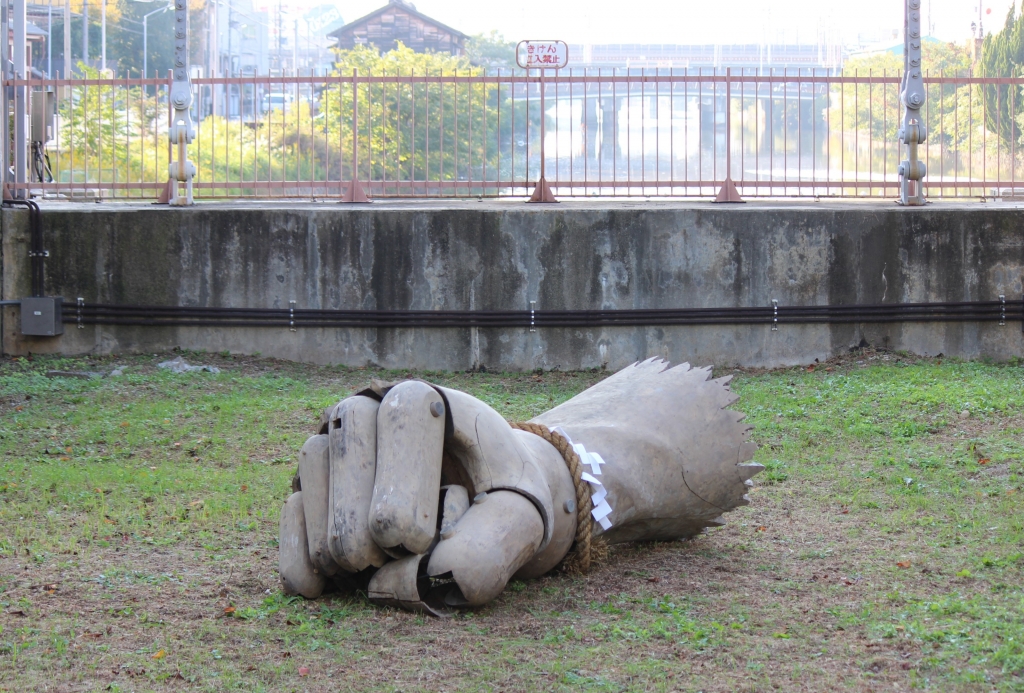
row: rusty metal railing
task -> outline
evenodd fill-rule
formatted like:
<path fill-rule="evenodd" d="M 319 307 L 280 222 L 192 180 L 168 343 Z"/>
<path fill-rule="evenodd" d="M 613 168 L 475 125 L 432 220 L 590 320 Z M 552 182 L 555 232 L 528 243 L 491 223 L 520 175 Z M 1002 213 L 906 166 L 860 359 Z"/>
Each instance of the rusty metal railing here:
<path fill-rule="evenodd" d="M 202 78 L 193 80 L 198 135 L 189 152 L 200 169 L 195 184 L 196 197 L 343 197 L 354 179 L 372 197 L 529 196 L 539 175 L 543 148 L 548 180 L 557 196 L 644 196 L 713 197 L 730 176 L 743 197 L 893 197 L 897 186 L 898 74 L 829 74 L 806 70 L 633 70 L 566 69 L 540 77 L 531 73 Z M 36 180 L 20 186 L 40 196 L 126 198 L 155 197 L 166 185 L 169 154 L 166 135 L 169 81 L 156 79 L 9 80 L 4 85 L 56 90 L 60 100 L 54 140 L 47 145 L 52 180 Z M 930 135 L 919 151 L 929 170 L 924 186 L 930 198 L 1024 195 L 1020 174 L 1018 104 L 1024 79 L 932 76 L 925 79 L 928 95 L 924 115 Z M 545 143 L 540 143 L 541 89 L 545 89 Z"/>

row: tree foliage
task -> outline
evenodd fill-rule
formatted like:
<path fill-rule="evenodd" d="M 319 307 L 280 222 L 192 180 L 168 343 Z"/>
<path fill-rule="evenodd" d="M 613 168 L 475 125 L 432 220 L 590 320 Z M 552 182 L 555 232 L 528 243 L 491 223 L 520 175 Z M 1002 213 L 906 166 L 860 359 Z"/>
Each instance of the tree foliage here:
<path fill-rule="evenodd" d="M 835 133 L 858 131 L 877 141 L 886 140 L 895 141 L 902 119 L 903 108 L 899 100 L 899 84 L 891 81 L 887 83 L 869 83 L 843 84 L 834 88 L 828 115 L 830 128 Z M 977 90 L 968 85 L 946 84 L 928 84 L 923 116 L 929 131 L 929 142 L 939 142 L 952 149 L 959 149 L 970 140 L 971 132 L 981 122 L 972 122 L 970 116 L 980 121 L 982 110 Z M 922 48 L 922 59 L 926 76 L 965 77 L 970 74 L 970 58 L 965 49 L 957 44 L 925 42 Z M 843 76 L 902 78 L 903 56 L 888 52 L 848 61 L 844 67 Z"/>
<path fill-rule="evenodd" d="M 1015 17 L 1015 3 L 1010 6 L 1003 28 L 996 34 L 990 34 L 984 38 L 980 63 L 980 75 L 986 77 L 1018 77 L 1024 73 L 1024 16 Z M 981 89 L 984 106 L 986 127 L 992 132 L 996 133 L 1005 146 L 1009 147 L 1021 139 L 1021 127 L 1015 116 L 1021 111 L 1020 104 L 1021 95 L 1017 89 L 1008 85 L 983 85 Z"/>
<path fill-rule="evenodd" d="M 466 52 L 471 64 L 490 70 L 513 70 L 517 68 L 516 59 L 516 43 L 505 40 L 504 36 L 493 29 L 489 34 L 478 34 L 471 37 L 466 43 Z"/>
<path fill-rule="evenodd" d="M 166 5 L 162 2 L 141 2 L 137 0 L 109 0 L 107 4 L 107 66 L 118 76 L 140 77 L 143 66 L 143 16 Z M 146 60 L 149 76 L 166 75 L 173 64 L 173 44 L 174 12 L 169 10 L 152 15 L 147 21 Z M 101 18 L 99 0 L 90 0 L 89 5 L 89 65 L 95 65 L 101 56 Z M 206 32 L 205 0 L 189 0 L 193 58 L 198 58 L 202 39 Z M 84 0 L 70 0 L 73 15 L 70 27 L 71 49 L 76 64 L 83 59 L 83 20 L 80 15 Z M 65 29 L 62 8 L 54 6 L 51 48 L 55 71 L 61 63 Z M 43 41 L 34 46 L 33 64 L 45 71 L 46 65 L 46 49 Z"/>
<path fill-rule="evenodd" d="M 360 175 L 381 179 L 385 174 L 392 180 L 478 180 L 489 171 L 493 174 L 497 150 L 496 130 L 497 122 L 496 87 L 490 84 L 416 83 L 371 82 L 359 84 L 359 123 Z M 360 75 L 385 76 L 474 76 L 483 74 L 483 68 L 471 65 L 469 58 L 437 53 L 418 53 L 401 45 L 383 55 L 366 46 L 338 52 L 335 75 L 349 77 L 356 69 Z M 352 88 L 347 85 L 331 85 L 321 96 L 321 113 L 329 141 L 340 142 L 349 151 L 352 138 Z M 385 161 L 399 166 L 385 168 Z"/>
<path fill-rule="evenodd" d="M 161 170 L 166 170 L 166 155 L 161 160 L 145 154 L 145 143 L 159 139 L 161 116 L 167 112 L 155 96 L 147 96 L 142 89 L 94 85 L 70 87 L 70 95 L 59 102 L 60 134 L 55 177 L 66 182 L 88 182 L 100 180 L 111 182 L 159 179 Z M 102 79 L 101 72 L 80 62 L 76 68 L 83 79 Z"/>

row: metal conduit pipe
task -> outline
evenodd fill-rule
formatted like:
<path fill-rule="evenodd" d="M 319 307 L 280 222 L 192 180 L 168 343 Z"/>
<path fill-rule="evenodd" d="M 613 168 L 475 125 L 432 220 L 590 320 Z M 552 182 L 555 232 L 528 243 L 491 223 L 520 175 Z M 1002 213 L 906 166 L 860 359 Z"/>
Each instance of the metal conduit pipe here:
<path fill-rule="evenodd" d="M 3 206 L 19 206 L 26 207 L 29 211 L 30 245 L 30 278 L 32 297 L 44 297 L 44 258 L 48 257 L 48 251 L 44 251 L 41 212 L 38 205 L 33 200 L 9 199 L 4 199 Z"/>
<path fill-rule="evenodd" d="M 74 303 L 64 303 L 63 321 L 81 324 L 148 326 L 300 327 L 386 328 L 407 327 L 442 328 L 491 327 L 496 328 L 709 325 L 770 324 L 828 324 L 902 322 L 994 322 L 1021 321 L 1024 331 L 1024 300 L 1017 300 L 851 305 L 739 307 L 684 309 L 464 311 L 276 309 L 144 306 Z"/>

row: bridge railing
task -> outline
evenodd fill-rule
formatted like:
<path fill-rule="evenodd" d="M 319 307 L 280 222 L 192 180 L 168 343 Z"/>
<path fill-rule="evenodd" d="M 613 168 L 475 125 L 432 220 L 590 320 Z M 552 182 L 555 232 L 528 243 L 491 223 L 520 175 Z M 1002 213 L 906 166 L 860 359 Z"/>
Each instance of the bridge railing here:
<path fill-rule="evenodd" d="M 744 197 L 892 197 L 897 187 L 896 169 L 903 154 L 895 138 L 901 115 L 898 74 L 830 74 L 808 70 L 565 69 L 542 77 L 538 74 L 415 74 L 208 78 L 194 80 L 197 137 L 189 152 L 198 167 L 196 197 L 341 197 L 355 179 L 371 197 L 529 196 L 540 174 L 541 155 L 545 156 L 546 176 L 556 196 L 713 197 L 730 176 Z M 8 80 L 5 85 L 57 92 L 58 112 L 51 141 L 30 149 L 31 182 L 20 186 L 33 194 L 77 198 L 155 198 L 165 187 L 170 153 L 167 138 L 169 80 L 155 79 Z M 930 133 L 919 154 L 929 169 L 924 188 L 930 197 L 1001 197 L 1024 193 L 1020 177 L 1020 91 L 1024 79 L 939 75 L 927 77 L 924 119 Z"/>

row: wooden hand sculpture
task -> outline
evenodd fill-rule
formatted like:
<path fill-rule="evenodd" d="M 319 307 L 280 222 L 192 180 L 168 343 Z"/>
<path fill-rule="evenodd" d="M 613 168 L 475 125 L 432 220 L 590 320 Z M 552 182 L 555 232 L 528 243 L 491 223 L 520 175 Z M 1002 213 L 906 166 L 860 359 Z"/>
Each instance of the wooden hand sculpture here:
<path fill-rule="evenodd" d="M 320 433 L 308 439 L 301 451 L 295 491 L 283 506 L 280 523 L 280 571 L 285 592 L 316 599 L 334 575 L 373 571 L 367 592 L 372 600 L 443 616 L 454 608 L 479 606 L 497 597 L 511 578 L 535 578 L 555 568 L 568 554 L 585 569 L 592 541 L 666 540 L 692 536 L 705 527 L 723 524 L 722 514 L 748 502 L 746 490 L 763 466 L 747 462 L 755 452 L 741 414 L 727 409 L 737 398 L 728 388 L 729 377 L 710 380 L 710 371 L 651 359 L 628 367 L 526 424 L 510 424 L 492 408 L 466 393 L 413 380 L 365 389 L 326 410 Z"/>

